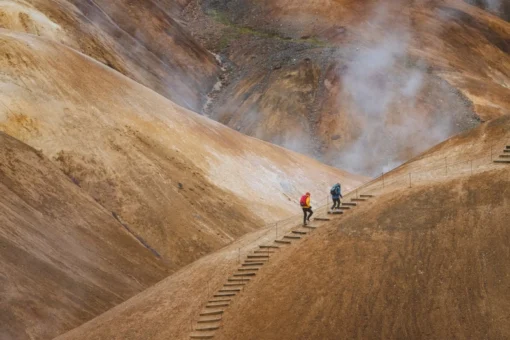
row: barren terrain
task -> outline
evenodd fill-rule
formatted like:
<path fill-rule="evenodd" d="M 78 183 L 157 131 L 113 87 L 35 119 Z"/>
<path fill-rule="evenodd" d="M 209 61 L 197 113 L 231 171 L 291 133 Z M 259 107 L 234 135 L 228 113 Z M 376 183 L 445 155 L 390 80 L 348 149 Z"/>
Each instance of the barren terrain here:
<path fill-rule="evenodd" d="M 87 195 L 52 163 L 39 152 L 0 132 L 0 311 L 0 336 L 1 340 L 22 339 L 49 339 L 61 332 L 73 328 L 154 284 L 169 274 L 168 265 L 136 239 L 107 211 Z"/>
<path fill-rule="evenodd" d="M 510 23 L 459 0 L 439 1 L 306 1 L 281 0 L 273 1 L 205 1 L 193 0 L 182 14 L 187 22 L 186 27 L 201 44 L 221 55 L 229 69 L 222 91 L 212 93 L 212 103 L 206 114 L 237 130 L 312 156 L 326 163 L 371 175 L 399 164 L 456 133 L 468 130 L 484 121 L 509 113 L 510 105 L 508 93 L 510 70 L 509 43 Z"/>
<path fill-rule="evenodd" d="M 509 336 L 508 317 L 510 308 L 507 264 L 509 260 L 508 235 L 510 172 L 509 165 L 495 163 L 485 156 L 493 144 L 502 148 L 497 153 L 502 155 L 505 144 L 510 144 L 510 116 L 506 116 L 447 141 L 387 175 L 390 182 L 411 171 L 424 170 L 430 177 L 414 183 L 412 188 L 396 183 L 383 187 L 375 185 L 364 193 L 375 193 L 376 197 L 330 222 L 314 222 L 317 231 L 278 250 L 226 307 L 219 323 L 220 327 L 214 338 L 223 339 L 272 339 L 409 338 L 423 339 L 454 338 L 505 338 Z M 274 228 L 247 235 L 233 244 L 186 267 L 160 283 L 86 324 L 58 338 L 64 340 L 119 339 L 188 339 L 201 311 L 213 295 L 240 265 L 239 260 L 276 237 Z M 448 174 L 439 175 L 427 168 L 437 159 L 456 156 L 459 161 L 479 160 L 472 172 L 457 168 Z M 299 225 L 299 217 L 280 228 L 279 236 Z"/>
<path fill-rule="evenodd" d="M 300 195 L 307 191 L 326 193 L 331 183 L 340 180 L 348 190 L 366 179 L 323 165 L 306 157 L 243 135 L 185 109 L 113 70 L 74 50 L 43 38 L 4 30 L 0 32 L 1 58 L 0 130 L 39 150 L 40 154 L 52 160 L 55 171 L 65 174 L 73 186 L 99 204 L 120 230 L 129 230 L 135 239 L 151 250 L 152 255 L 164 261 L 164 271 L 147 276 L 141 271 L 139 281 L 151 283 L 195 260 L 230 243 L 248 232 L 265 227 L 265 223 L 294 214 Z M 110 282 L 111 289 L 128 291 L 91 308 L 87 306 L 95 301 L 75 302 L 74 312 L 83 314 L 65 320 L 49 319 L 44 322 L 44 328 L 30 330 L 29 336 L 25 328 L 18 325 L 12 336 L 18 339 L 29 338 L 44 339 L 74 327 L 146 287 L 144 283 L 130 289 L 117 282 Z M 9 283 L 31 290 L 32 284 L 20 282 L 13 276 L 8 276 Z M 14 291 L 4 291 L 1 298 L 9 302 Z M 111 259 L 113 268 L 122 268 L 124 262 Z M 26 317 L 26 325 L 36 324 L 40 319 Z M 30 249 L 30 245 L 20 238 L 21 246 Z M 56 304 L 66 304 L 65 299 L 55 299 Z M 110 242 L 115 249 L 118 240 L 114 238 Z M 8 310 L 16 306 L 6 302 Z M 30 253 L 36 260 L 41 254 Z M 42 216 L 52 213 L 42 209 Z M 83 281 L 91 278 L 85 272 Z M 39 188 L 43 195 L 47 189 Z"/>

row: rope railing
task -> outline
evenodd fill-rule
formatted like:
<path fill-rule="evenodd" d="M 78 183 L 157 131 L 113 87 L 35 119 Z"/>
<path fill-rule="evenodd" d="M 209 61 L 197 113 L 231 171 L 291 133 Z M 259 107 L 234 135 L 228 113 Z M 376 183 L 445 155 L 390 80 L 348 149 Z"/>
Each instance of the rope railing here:
<path fill-rule="evenodd" d="M 476 170 L 481 167 L 492 163 L 494 159 L 494 151 L 500 146 L 502 151 L 506 145 L 510 145 L 510 138 L 509 140 L 490 144 L 490 155 L 452 163 L 448 163 L 448 158 L 438 158 L 435 154 L 428 157 L 418 156 L 392 170 L 391 172 L 398 172 L 411 162 L 417 162 L 426 161 L 432 158 L 437 158 L 437 162 L 441 162 L 441 165 L 434 166 L 430 168 L 426 166 L 420 168 L 420 171 L 408 171 L 401 175 L 391 175 L 391 173 L 382 173 L 382 175 L 367 182 L 351 190 L 344 195 L 344 198 L 349 198 L 355 194 L 356 199 L 360 195 L 366 194 L 370 190 L 388 188 L 395 184 L 402 182 L 403 185 L 412 187 L 413 183 L 419 182 L 419 176 L 425 174 L 431 174 L 435 171 L 444 170 L 443 177 L 459 173 L 453 168 L 459 165 L 464 164 L 468 165 L 467 170 L 471 175 Z M 279 220 L 266 223 L 264 227 L 268 229 L 273 228 L 278 228 L 278 225 L 283 225 L 293 220 L 302 218 L 302 213 L 297 213 L 284 219 Z M 312 202 L 318 202 L 314 211 L 314 215 L 321 212 L 325 208 L 329 207 L 329 203 L 330 194 L 321 197 L 317 200 L 312 197 Z M 474 167 L 474 162 L 490 160 L 477 165 Z M 274 235 L 278 235 L 277 230 Z M 259 239 L 265 236 L 263 234 Z"/>
<path fill-rule="evenodd" d="M 454 171 L 448 171 L 457 165 L 468 164 L 466 167 L 471 175 L 481 167 L 493 163 L 494 159 L 493 154 L 494 147 L 501 147 L 500 153 L 504 150 L 506 145 L 510 145 L 510 138 L 508 141 L 491 145 L 490 155 L 452 163 L 448 163 L 448 159 L 445 157 L 445 162 L 441 165 L 423 170 L 423 167 L 419 167 L 421 171 L 407 171 L 401 175 L 385 174 L 369 181 L 347 192 L 343 197 L 347 199 L 353 196 L 357 198 L 370 190 L 384 189 L 389 188 L 393 185 L 398 184 L 408 185 L 412 188 L 413 180 L 413 175 L 417 181 L 416 176 L 427 174 L 430 176 L 435 171 L 441 171 L 441 174 L 437 174 L 435 178 L 443 178 L 458 173 Z M 297 214 L 272 222 L 266 223 L 263 229 L 269 229 L 275 228 L 275 239 L 278 238 L 278 226 L 286 224 L 294 219 L 302 218 L 303 214 Z M 318 202 L 318 207 L 314 208 L 314 213 L 320 213 L 324 208 L 329 208 L 329 194 L 318 199 L 320 200 L 313 199 L 313 202 Z M 425 161 L 436 156 L 432 155 L 429 157 L 416 157 L 412 160 L 392 170 L 391 173 L 398 173 L 412 162 Z M 250 242 L 251 245 L 257 245 L 257 241 L 269 234 L 263 232 L 260 237 L 255 240 Z M 251 246 L 246 246 L 243 251 L 243 256 L 249 253 Z M 237 262 L 241 263 L 241 248 L 238 248 L 238 257 Z M 482 161 L 477 167 L 473 167 L 473 162 Z M 208 281 L 207 288 L 207 297 L 211 292 Z M 191 320 L 190 325 L 193 332 L 194 320 Z M 226 263 L 231 263 L 233 258 L 229 257 Z M 226 276 L 227 280 L 230 274 L 230 272 Z M 466 170 L 463 167 L 462 171 Z"/>

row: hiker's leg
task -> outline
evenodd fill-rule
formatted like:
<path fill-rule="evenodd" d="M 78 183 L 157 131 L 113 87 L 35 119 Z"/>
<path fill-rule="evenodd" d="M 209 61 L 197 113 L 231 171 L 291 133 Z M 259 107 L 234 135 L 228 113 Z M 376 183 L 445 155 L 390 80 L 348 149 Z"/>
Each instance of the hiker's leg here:
<path fill-rule="evenodd" d="M 339 198 L 337 200 L 337 208 L 340 208 L 340 204 L 341 202 Z"/>
<path fill-rule="evenodd" d="M 311 216 L 313 215 L 313 212 L 311 208 L 309 210 L 308 220 L 307 218 L 308 222 L 309 221 Z"/>
<path fill-rule="evenodd" d="M 334 209 L 338 207 L 338 199 L 334 198 L 336 199 L 333 199 L 333 208 L 331 209 Z"/>
<path fill-rule="evenodd" d="M 306 224 L 307 214 L 307 209 L 303 209 L 304 217 L 303 224 Z"/>
<path fill-rule="evenodd" d="M 332 205 L 331 209 L 332 211 L 335 207 L 335 202 L 336 202 L 334 198 L 332 198 L 333 202 L 333 207 Z"/>

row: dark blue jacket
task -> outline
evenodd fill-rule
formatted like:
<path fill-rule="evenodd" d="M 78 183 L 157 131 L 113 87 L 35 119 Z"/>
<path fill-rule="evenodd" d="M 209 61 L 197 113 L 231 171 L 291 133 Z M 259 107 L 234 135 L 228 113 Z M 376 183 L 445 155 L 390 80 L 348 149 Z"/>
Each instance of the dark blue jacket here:
<path fill-rule="evenodd" d="M 337 184 L 331 189 L 334 189 L 334 194 L 332 194 L 332 198 L 334 199 L 338 199 L 342 197 L 341 192 L 341 186 Z"/>

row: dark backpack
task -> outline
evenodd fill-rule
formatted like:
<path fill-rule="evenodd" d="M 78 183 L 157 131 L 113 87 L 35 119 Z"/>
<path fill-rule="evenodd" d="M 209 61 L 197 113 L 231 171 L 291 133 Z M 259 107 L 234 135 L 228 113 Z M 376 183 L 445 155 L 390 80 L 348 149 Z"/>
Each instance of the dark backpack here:
<path fill-rule="evenodd" d="M 338 185 L 336 185 L 331 188 L 330 193 L 332 195 L 340 195 L 341 189 L 342 188 Z"/>
<path fill-rule="evenodd" d="M 303 195 L 300 200 L 300 204 L 303 208 L 304 207 L 308 204 L 306 204 L 307 199 L 307 195 Z"/>

